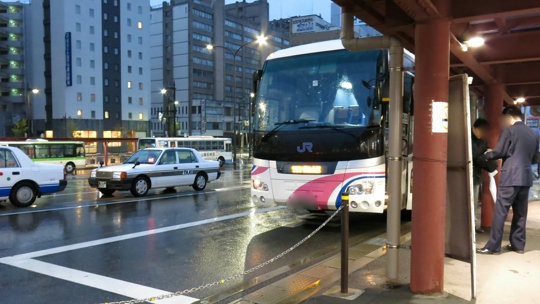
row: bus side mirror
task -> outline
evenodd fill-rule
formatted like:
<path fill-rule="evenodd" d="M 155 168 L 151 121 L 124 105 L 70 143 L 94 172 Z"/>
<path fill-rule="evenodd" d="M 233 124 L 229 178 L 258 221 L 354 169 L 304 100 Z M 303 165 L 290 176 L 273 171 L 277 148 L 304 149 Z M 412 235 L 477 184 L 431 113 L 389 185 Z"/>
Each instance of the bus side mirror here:
<path fill-rule="evenodd" d="M 253 77 L 253 84 L 252 91 L 254 95 L 251 101 L 251 115 L 254 116 L 255 114 L 255 102 L 258 90 L 258 86 L 263 74 L 263 70 L 258 70 L 254 72 Z"/>
<path fill-rule="evenodd" d="M 99 160 L 100 167 L 103 167 L 104 163 L 104 162 L 102 159 L 100 162 Z"/>

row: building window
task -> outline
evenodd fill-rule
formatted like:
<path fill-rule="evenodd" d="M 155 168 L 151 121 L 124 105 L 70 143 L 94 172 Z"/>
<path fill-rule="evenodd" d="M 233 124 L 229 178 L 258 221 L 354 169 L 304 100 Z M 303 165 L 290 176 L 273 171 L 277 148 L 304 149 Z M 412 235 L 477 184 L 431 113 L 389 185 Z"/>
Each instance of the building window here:
<path fill-rule="evenodd" d="M 108 37 L 108 30 L 106 29 L 103 30 L 103 35 L 104 37 Z"/>
<path fill-rule="evenodd" d="M 128 42 L 132 42 L 132 35 L 130 34 L 127 35 L 127 40 Z"/>
<path fill-rule="evenodd" d="M 90 62 L 90 68 L 95 68 L 95 60 L 91 59 Z"/>
<path fill-rule="evenodd" d="M 142 29 L 143 28 L 143 24 L 142 21 L 138 21 L 137 26 L 138 29 Z"/>
<path fill-rule="evenodd" d="M 141 111 L 139 114 L 139 120 L 143 120 L 143 114 Z"/>
<path fill-rule="evenodd" d="M 129 65 L 127 68 L 128 73 L 132 73 L 132 66 Z"/>
<path fill-rule="evenodd" d="M 104 80 L 104 84 L 105 86 L 109 86 L 109 82 L 108 78 L 105 78 Z"/>
<path fill-rule="evenodd" d="M 83 113 L 81 109 L 78 109 L 77 112 L 77 116 L 78 118 L 82 118 Z"/>
<path fill-rule="evenodd" d="M 91 111 L 91 118 L 95 118 L 96 114 L 95 116 L 95 111 Z"/>
<path fill-rule="evenodd" d="M 139 90 L 143 90 L 143 83 L 141 82 L 139 82 Z"/>
<path fill-rule="evenodd" d="M 192 36 L 193 38 L 207 43 L 211 43 L 212 42 L 212 38 L 208 36 L 196 33 L 193 33 Z"/>
<path fill-rule="evenodd" d="M 128 104 L 132 104 L 132 98 L 130 95 L 128 98 Z"/>
<path fill-rule="evenodd" d="M 76 65 L 77 67 L 81 67 L 82 65 L 82 59 L 79 57 L 77 57 L 76 60 Z"/>
<path fill-rule="evenodd" d="M 80 5 L 76 5 L 75 8 L 75 10 L 76 14 L 80 14 L 81 13 L 81 9 Z"/>
<path fill-rule="evenodd" d="M 138 59 L 142 60 L 143 58 L 143 53 L 142 52 L 138 52 Z"/>
<path fill-rule="evenodd" d="M 82 84 L 82 76 L 81 75 L 77 75 L 76 80 L 77 78 L 77 84 Z"/>
<path fill-rule="evenodd" d="M 106 70 L 110 69 L 109 68 L 108 62 L 104 62 L 104 69 Z"/>
<path fill-rule="evenodd" d="M 132 21 L 129 17 L 127 20 L 127 26 L 131 26 L 132 25 Z"/>
<path fill-rule="evenodd" d="M 118 39 L 118 35 L 119 37 L 118 32 L 115 31 L 114 34 L 114 38 L 117 39 Z"/>
<path fill-rule="evenodd" d="M 82 94 L 83 93 L 79 92 L 77 94 L 77 101 L 80 101 L 78 102 L 82 101 Z"/>
<path fill-rule="evenodd" d="M 105 119 L 109 119 L 109 112 L 107 111 L 104 112 L 104 117 Z"/>
<path fill-rule="evenodd" d="M 95 85 L 95 77 L 91 76 L 93 77 L 90 77 L 90 83 L 91 85 Z"/>
<path fill-rule="evenodd" d="M 118 16 L 115 15 L 113 18 L 114 22 L 117 23 L 118 23 Z"/>
<path fill-rule="evenodd" d="M 81 23 L 76 23 L 76 30 L 77 32 L 81 32 Z"/>
<path fill-rule="evenodd" d="M 89 15 L 90 17 L 94 17 L 94 10 L 95 9 L 91 8 L 89 10 Z"/>
<path fill-rule="evenodd" d="M 141 67 L 138 68 L 139 75 L 143 75 L 143 68 Z"/>
<path fill-rule="evenodd" d="M 108 53 L 108 46 L 104 46 L 103 51 L 104 53 Z"/>
<path fill-rule="evenodd" d="M 143 99 L 141 96 L 139 99 L 139 104 L 142 105 L 143 105 Z"/>
<path fill-rule="evenodd" d="M 142 45 L 143 43 L 143 38 L 142 37 L 138 37 L 138 44 Z"/>
<path fill-rule="evenodd" d="M 212 26 L 205 23 L 200 22 L 196 21 L 193 21 L 193 26 L 196 28 L 210 32 L 212 32 Z"/>
<path fill-rule="evenodd" d="M 132 114 L 130 111 L 128 114 L 128 119 L 132 119 Z"/>
<path fill-rule="evenodd" d="M 128 58 L 131 58 L 132 56 L 132 51 L 130 50 L 128 50 L 127 53 Z"/>
<path fill-rule="evenodd" d="M 106 94 L 103 98 L 104 102 L 107 103 L 109 102 L 109 96 L 107 95 Z"/>
<path fill-rule="evenodd" d="M 81 44 L 82 46 L 81 40 L 76 40 L 76 49 L 81 49 Z"/>
<path fill-rule="evenodd" d="M 90 51 L 95 51 L 95 44 L 94 43 L 90 43 L 89 46 Z"/>
<path fill-rule="evenodd" d="M 119 81 L 117 80 L 114 81 L 114 86 L 118 88 L 119 86 Z"/>
<path fill-rule="evenodd" d="M 142 14 L 143 13 L 142 8 L 143 10 L 142 6 L 138 6 L 138 14 Z"/>
<path fill-rule="evenodd" d="M 96 96 L 93 92 L 92 94 L 91 92 L 90 97 L 91 102 L 95 102 L 96 100 Z"/>
<path fill-rule="evenodd" d="M 103 18 L 104 20 L 108 20 L 108 14 L 107 13 L 103 13 Z"/>
<path fill-rule="evenodd" d="M 129 81 L 127 83 L 127 88 L 130 89 L 132 88 L 132 83 L 133 82 Z"/>
<path fill-rule="evenodd" d="M 131 3 L 127 3 L 127 10 L 130 11 L 131 11 Z"/>
<path fill-rule="evenodd" d="M 210 20 L 212 20 L 213 17 L 212 14 L 210 14 L 206 12 L 200 10 L 194 9 L 192 11 L 195 16 Z"/>
<path fill-rule="evenodd" d="M 118 48 L 114 48 L 114 54 L 117 55 L 119 54 L 119 52 Z"/>

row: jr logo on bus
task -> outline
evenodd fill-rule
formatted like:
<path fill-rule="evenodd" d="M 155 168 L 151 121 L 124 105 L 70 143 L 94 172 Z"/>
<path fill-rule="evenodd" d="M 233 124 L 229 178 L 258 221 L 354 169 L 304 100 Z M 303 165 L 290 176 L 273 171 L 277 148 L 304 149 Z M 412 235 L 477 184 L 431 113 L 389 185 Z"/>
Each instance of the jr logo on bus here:
<path fill-rule="evenodd" d="M 308 152 L 312 152 L 312 150 L 313 144 L 310 142 L 305 142 L 301 144 L 303 145 L 301 146 L 297 146 L 297 150 L 299 153 Z"/>

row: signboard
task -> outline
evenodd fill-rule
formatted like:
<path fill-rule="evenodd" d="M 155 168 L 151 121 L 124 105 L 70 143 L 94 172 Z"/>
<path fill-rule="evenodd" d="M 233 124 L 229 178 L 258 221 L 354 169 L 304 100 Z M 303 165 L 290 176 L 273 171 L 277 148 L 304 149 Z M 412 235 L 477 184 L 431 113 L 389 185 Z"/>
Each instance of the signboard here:
<path fill-rule="evenodd" d="M 66 86 L 72 86 L 72 60 L 71 39 L 71 32 L 66 32 L 65 35 L 65 59 L 66 79 Z"/>
<path fill-rule="evenodd" d="M 293 34 L 298 33 L 303 33 L 316 32 L 327 31 L 331 29 L 332 25 L 321 18 L 317 16 L 308 16 L 306 17 L 302 17 L 292 18 L 291 22 L 292 26 L 291 30 Z"/>
<path fill-rule="evenodd" d="M 526 125 L 532 128 L 539 128 L 539 118 L 537 117 L 527 117 L 526 121 Z"/>
<path fill-rule="evenodd" d="M 448 133 L 448 102 L 436 101 L 432 101 L 432 133 Z"/>

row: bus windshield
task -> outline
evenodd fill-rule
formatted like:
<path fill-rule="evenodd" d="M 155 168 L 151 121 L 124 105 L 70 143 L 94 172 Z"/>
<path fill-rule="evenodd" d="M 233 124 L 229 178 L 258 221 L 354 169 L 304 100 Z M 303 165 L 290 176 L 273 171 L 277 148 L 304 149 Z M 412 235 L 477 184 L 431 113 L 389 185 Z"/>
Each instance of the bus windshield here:
<path fill-rule="evenodd" d="M 375 94 L 376 83 L 381 81 L 378 71 L 384 52 L 380 51 L 350 52 L 345 50 L 322 53 L 310 54 L 267 61 L 261 81 L 258 94 L 254 127 L 255 131 L 267 131 L 275 129 L 277 124 L 286 128 L 333 127 L 366 127 L 380 124 L 380 112 L 379 101 Z"/>
<path fill-rule="evenodd" d="M 138 149 L 152 148 L 156 146 L 155 145 L 156 140 L 154 139 L 139 139 L 138 144 Z"/>

